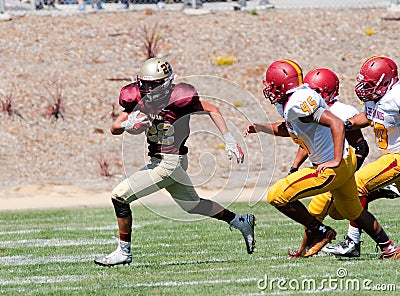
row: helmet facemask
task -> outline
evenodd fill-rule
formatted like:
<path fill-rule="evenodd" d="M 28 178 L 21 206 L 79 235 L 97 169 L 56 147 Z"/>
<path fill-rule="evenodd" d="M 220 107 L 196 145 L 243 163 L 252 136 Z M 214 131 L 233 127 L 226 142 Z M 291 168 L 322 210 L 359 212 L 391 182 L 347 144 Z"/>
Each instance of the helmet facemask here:
<path fill-rule="evenodd" d="M 146 103 L 152 103 L 160 101 L 164 99 L 171 93 L 173 84 L 172 83 L 174 79 L 174 74 L 166 78 L 155 80 L 146 80 L 142 79 L 138 76 L 137 78 L 139 89 L 142 95 L 143 95 L 142 100 Z"/>
<path fill-rule="evenodd" d="M 266 99 L 267 99 L 272 103 L 270 104 L 283 103 L 285 102 L 287 98 L 286 94 L 283 94 L 282 91 L 282 86 L 276 86 L 275 87 L 274 82 L 268 82 L 264 80 L 263 79 L 263 83 L 265 87 L 263 90 L 264 95 Z"/>
<path fill-rule="evenodd" d="M 362 66 L 357 78 L 358 83 L 355 87 L 355 91 L 357 95 L 361 101 L 376 101 L 382 98 L 391 88 L 398 80 L 398 73 L 397 66 L 394 61 L 386 57 L 382 56 L 375 56 L 368 59 Z"/>
<path fill-rule="evenodd" d="M 387 91 L 394 83 L 394 79 L 384 81 L 385 75 L 383 72 L 379 80 L 376 84 L 373 82 L 364 80 L 364 76 L 362 74 L 358 74 L 357 80 L 360 82 L 355 86 L 355 91 L 357 95 L 361 101 L 373 101 L 381 99 L 385 95 Z"/>
<path fill-rule="evenodd" d="M 266 87 L 263 89 L 263 93 L 266 99 L 267 99 L 272 103 L 270 104 L 275 104 L 277 101 L 278 100 L 275 95 L 274 88 L 274 83 L 272 82 L 268 82 L 264 80 L 263 81 L 263 85 Z"/>

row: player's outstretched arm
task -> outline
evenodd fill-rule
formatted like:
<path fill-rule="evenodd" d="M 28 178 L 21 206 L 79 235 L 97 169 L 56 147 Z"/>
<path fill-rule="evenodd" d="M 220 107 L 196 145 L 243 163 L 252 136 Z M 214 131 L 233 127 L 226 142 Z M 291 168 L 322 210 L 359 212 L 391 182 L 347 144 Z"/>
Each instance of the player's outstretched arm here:
<path fill-rule="evenodd" d="M 204 111 L 208 114 L 209 114 L 214 123 L 221 133 L 223 135 L 229 132 L 225 121 L 218 107 L 214 105 L 204 101 L 201 101 L 201 104 Z"/>
<path fill-rule="evenodd" d="M 223 117 L 218 107 L 214 105 L 207 102 L 201 101 L 202 109 L 208 114 L 209 114 L 214 123 L 219 130 L 223 136 L 228 156 L 230 160 L 235 156 L 237 163 L 243 163 L 244 159 L 244 154 L 241 148 L 228 130 L 225 119 Z"/>
<path fill-rule="evenodd" d="M 273 135 L 284 137 L 288 137 L 290 136 L 288 131 L 284 122 L 278 122 L 276 123 L 254 123 L 250 124 L 245 128 L 244 133 L 244 137 L 246 137 L 251 133 L 255 133 L 262 132 L 267 133 Z"/>
<path fill-rule="evenodd" d="M 354 130 L 363 128 L 369 126 L 369 121 L 366 116 L 365 112 L 362 112 L 345 121 L 345 125 L 346 131 Z"/>

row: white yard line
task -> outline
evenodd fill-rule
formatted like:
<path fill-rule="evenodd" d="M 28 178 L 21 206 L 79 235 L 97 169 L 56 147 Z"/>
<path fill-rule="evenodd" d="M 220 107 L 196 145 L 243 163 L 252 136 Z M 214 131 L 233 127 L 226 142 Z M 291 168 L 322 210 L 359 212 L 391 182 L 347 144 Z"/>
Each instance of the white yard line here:
<path fill-rule="evenodd" d="M 92 261 L 95 258 L 105 254 L 92 254 L 70 255 L 65 255 L 46 256 L 38 257 L 33 255 L 15 256 L 6 256 L 0 257 L 0 266 L 29 266 L 39 264 L 66 263 L 72 263 Z M 213 258 L 201 260 L 183 260 L 181 261 L 177 260 L 158 262 L 140 262 L 137 258 L 142 259 L 143 255 L 139 253 L 133 255 L 134 258 L 131 266 L 135 267 L 152 266 L 186 265 L 202 264 L 207 263 L 218 263 L 229 262 L 229 259 L 225 259 Z M 181 255 L 203 255 L 208 252 L 200 251 L 198 252 L 171 252 L 165 253 L 165 256 L 174 255 L 178 256 Z M 153 257 L 160 256 L 160 254 L 149 253 L 151 254 L 145 254 L 146 257 Z M 135 262 L 136 259 L 139 262 Z"/>
<path fill-rule="evenodd" d="M 101 245 L 116 244 L 118 239 L 104 239 L 82 240 L 74 240 L 52 239 L 26 239 L 28 240 L 8 241 L 0 241 L 0 248 L 21 248 L 21 246 L 28 247 L 57 247 L 70 246 L 93 245 Z"/>
<path fill-rule="evenodd" d="M 8 231 L 0 231 L 0 235 L 9 235 L 22 234 L 33 233 L 37 233 L 43 231 L 40 229 L 23 229 L 25 230 Z"/>
<path fill-rule="evenodd" d="M 113 225 L 97 227 L 64 227 L 50 228 L 54 231 L 60 230 L 65 231 L 80 231 L 109 230 L 118 230 L 118 227 L 116 223 Z M 46 231 L 44 228 L 42 229 L 27 229 L 11 231 L 0 231 L 0 235 L 13 235 L 18 234 L 37 233 L 42 231 Z M 132 228 L 139 228 L 139 226 L 134 224 Z"/>
<path fill-rule="evenodd" d="M 171 286 L 190 286 L 197 285 L 212 284 L 216 284 L 237 283 L 241 283 L 257 281 L 259 280 L 259 278 L 255 278 L 251 277 L 251 278 L 228 279 L 213 280 L 195 281 L 176 282 L 176 281 L 165 282 L 145 283 L 135 283 L 131 285 L 123 285 L 126 287 L 150 287 Z"/>
<path fill-rule="evenodd" d="M 27 277 L 10 280 L 0 280 L 0 285 L 20 285 L 39 284 L 54 283 L 71 282 L 75 282 L 84 280 L 88 278 L 90 276 L 86 275 L 62 275 L 60 276 L 37 276 Z"/>
<path fill-rule="evenodd" d="M 60 256 L 47 256 L 43 257 L 27 256 L 10 256 L 0 257 L 0 266 L 30 266 L 38 264 L 64 263 L 72 263 L 83 262 L 92 260 L 96 257 L 102 254 L 91 254 L 89 255 L 82 255 Z"/>
<path fill-rule="evenodd" d="M 60 276 L 37 276 L 27 277 L 10 280 L 4 280 L 0 281 L 0 285 L 18 285 L 41 284 L 51 283 L 76 282 L 85 280 L 90 276 L 84 275 L 64 275 Z M 134 287 L 149 287 L 172 286 L 191 286 L 195 285 L 216 284 L 242 283 L 251 282 L 259 280 L 258 278 L 252 278 L 226 279 L 215 280 L 193 281 L 187 281 L 181 282 L 173 281 L 163 282 L 147 283 L 143 282 L 141 283 L 125 284 L 123 288 Z"/>

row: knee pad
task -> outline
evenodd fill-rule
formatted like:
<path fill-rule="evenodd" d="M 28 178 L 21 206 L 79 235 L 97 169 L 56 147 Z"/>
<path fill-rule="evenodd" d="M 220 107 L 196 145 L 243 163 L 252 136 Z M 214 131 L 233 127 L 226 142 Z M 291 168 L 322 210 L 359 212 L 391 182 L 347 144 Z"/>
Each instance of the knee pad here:
<path fill-rule="evenodd" d="M 368 156 L 369 152 L 369 147 L 367 142 L 365 141 L 367 140 L 362 140 L 355 145 L 355 153 L 357 156 L 357 169 L 359 169 L 363 163 L 366 157 Z"/>
<path fill-rule="evenodd" d="M 112 202 L 114 207 L 115 213 L 118 218 L 123 218 L 131 216 L 132 212 L 131 213 L 130 205 L 126 203 L 119 201 L 114 198 L 112 198 Z"/>

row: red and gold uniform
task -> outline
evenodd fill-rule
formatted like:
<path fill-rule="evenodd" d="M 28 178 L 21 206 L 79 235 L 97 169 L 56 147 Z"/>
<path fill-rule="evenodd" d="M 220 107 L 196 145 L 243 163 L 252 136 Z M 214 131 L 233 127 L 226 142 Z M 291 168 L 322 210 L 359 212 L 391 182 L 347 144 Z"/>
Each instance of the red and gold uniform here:
<path fill-rule="evenodd" d="M 323 98 L 317 93 L 305 85 L 296 89 L 282 110 L 277 110 L 283 113 L 287 128 L 294 142 L 302 146 L 308 153 L 310 161 L 315 165 L 309 168 L 304 168 L 280 180 L 271 187 L 268 193 L 268 202 L 275 206 L 279 207 L 302 198 L 320 194 L 329 191 L 333 194 L 335 207 L 342 216 L 350 220 L 358 218 L 362 211 L 362 207 L 357 194 L 356 182 L 354 177 L 354 173 L 356 169 L 356 161 L 353 149 L 349 147 L 346 140 L 343 153 L 343 158 L 339 166 L 335 168 L 327 168 L 323 173 L 317 173 L 316 170 L 317 165 L 333 159 L 334 146 L 331 132 L 329 127 L 326 127 L 318 123 L 322 113 L 329 110 Z"/>
<path fill-rule="evenodd" d="M 314 196 L 311 200 L 308 207 L 309 212 L 314 216 L 320 221 L 323 221 L 327 215 L 328 215 L 334 219 L 340 220 L 344 218 L 337 212 L 337 211 L 333 204 L 332 195 L 330 192 L 327 192 L 322 194 Z M 345 104 L 335 99 L 329 107 L 330 111 L 339 118 L 344 121 L 360 113 L 356 108 L 350 105 Z"/>
<path fill-rule="evenodd" d="M 356 178 L 358 187 L 359 195 L 364 197 L 369 192 L 393 183 L 396 183 L 397 188 L 400 188 L 400 109 L 400 82 L 398 82 L 378 101 L 369 101 L 365 102 L 365 113 L 371 125 L 374 129 L 376 143 L 379 150 L 382 155 L 379 159 L 366 165 L 356 173 Z"/>
<path fill-rule="evenodd" d="M 374 128 L 375 134 L 375 138 L 378 149 L 382 155 L 379 159 L 364 166 L 359 170 L 355 174 L 359 198 L 367 197 L 372 192 L 378 189 L 394 183 L 399 189 L 400 181 L 400 107 L 400 83 L 397 83 L 388 93 L 377 102 L 373 101 L 369 101 L 365 102 L 365 113 L 370 123 Z M 329 193 L 327 194 L 315 196 L 311 201 L 309 207 L 309 211 L 321 221 L 328 215 L 335 219 L 343 219 L 343 216 L 339 214 L 337 210 L 333 205 Z"/>

